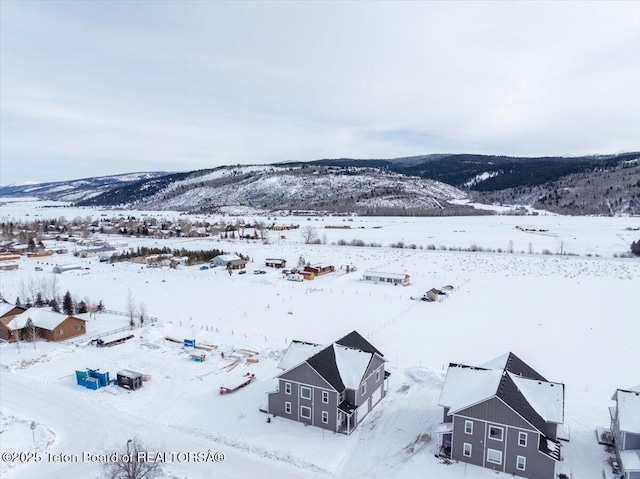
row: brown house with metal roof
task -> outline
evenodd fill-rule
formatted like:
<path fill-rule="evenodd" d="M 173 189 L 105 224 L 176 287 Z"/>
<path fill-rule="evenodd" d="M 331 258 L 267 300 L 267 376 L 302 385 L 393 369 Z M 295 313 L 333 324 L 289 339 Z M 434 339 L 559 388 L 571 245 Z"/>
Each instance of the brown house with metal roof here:
<path fill-rule="evenodd" d="M 8 341 L 15 340 L 14 334 L 17 330 L 19 337 L 22 337 L 27 322 L 29 318 L 38 330 L 40 338 L 52 341 L 59 341 L 82 335 L 86 333 L 86 320 L 73 316 L 57 313 L 45 308 L 30 308 L 16 314 L 4 316 L 0 318 L 0 337 Z"/>
<path fill-rule="evenodd" d="M 0 338 L 7 341 L 11 341 L 12 332 L 8 326 L 9 322 L 12 321 L 15 316 L 18 315 L 27 310 L 27 308 L 6 303 L 0 303 Z"/>

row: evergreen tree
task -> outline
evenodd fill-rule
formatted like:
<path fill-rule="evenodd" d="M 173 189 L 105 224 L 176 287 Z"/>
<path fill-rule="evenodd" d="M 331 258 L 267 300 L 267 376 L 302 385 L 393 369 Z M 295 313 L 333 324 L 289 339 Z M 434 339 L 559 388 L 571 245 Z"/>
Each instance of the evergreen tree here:
<path fill-rule="evenodd" d="M 87 305 L 84 301 L 80 301 L 77 305 L 77 312 L 78 314 L 87 313 L 88 309 L 87 310 Z"/>
<path fill-rule="evenodd" d="M 640 240 L 632 242 L 631 247 L 631 253 L 637 256 L 640 256 Z"/>
<path fill-rule="evenodd" d="M 16 306 L 20 306 L 22 305 L 21 301 L 19 297 L 17 297 L 16 300 L 15 304 Z"/>
<path fill-rule="evenodd" d="M 60 313 L 60 307 L 57 300 L 54 297 L 49 303 L 50 306 L 54 312 Z"/>
<path fill-rule="evenodd" d="M 39 339 L 40 335 L 39 327 L 38 329 L 30 318 L 28 318 L 23 329 L 22 335 L 24 340 L 34 343 L 34 350 L 36 347 L 35 342 Z"/>
<path fill-rule="evenodd" d="M 73 302 L 71 295 L 69 291 L 67 291 L 64 296 L 63 301 L 63 312 L 68 315 L 73 315 L 74 311 Z"/>
<path fill-rule="evenodd" d="M 102 301 L 103 300 L 100 300 L 97 306 L 97 310 L 100 312 L 104 311 L 105 307 Z"/>

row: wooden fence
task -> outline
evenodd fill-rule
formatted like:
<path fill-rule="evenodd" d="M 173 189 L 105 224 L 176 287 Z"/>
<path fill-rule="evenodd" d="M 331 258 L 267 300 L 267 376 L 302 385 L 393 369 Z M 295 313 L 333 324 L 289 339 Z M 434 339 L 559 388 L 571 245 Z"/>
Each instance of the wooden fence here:
<path fill-rule="evenodd" d="M 71 344 L 71 345 L 93 340 L 116 333 L 130 330 L 134 329 L 130 326 L 125 326 L 120 328 L 113 330 L 90 336 L 84 336 L 81 338 L 71 341 L 63 341 L 67 344 Z M 99 313 L 104 313 L 117 315 L 121 316 L 130 317 L 129 313 L 112 310 L 104 309 Z M 156 322 L 158 318 L 144 315 L 143 317 L 144 321 L 142 322 L 152 324 Z M 139 321 L 140 317 L 139 315 L 134 315 L 134 318 Z M 139 326 L 140 324 L 138 321 L 134 327 L 134 328 Z"/>
<path fill-rule="evenodd" d="M 105 313 L 117 315 L 122 316 L 129 317 L 131 316 L 129 313 L 116 311 L 115 310 L 103 309 L 100 313 Z M 145 315 L 141 316 L 143 317 L 145 324 L 148 320 L 148 322 L 155 323 L 156 322 L 158 318 Z M 134 314 L 134 318 L 138 320 L 140 319 L 140 315 L 138 314 Z"/>
<path fill-rule="evenodd" d="M 65 343 L 70 345 L 77 344 L 84 342 L 86 342 L 116 333 L 124 331 L 129 331 L 132 329 L 129 325 L 124 327 L 113 330 L 90 336 L 83 336 L 82 338 L 71 341 L 64 341 Z"/>

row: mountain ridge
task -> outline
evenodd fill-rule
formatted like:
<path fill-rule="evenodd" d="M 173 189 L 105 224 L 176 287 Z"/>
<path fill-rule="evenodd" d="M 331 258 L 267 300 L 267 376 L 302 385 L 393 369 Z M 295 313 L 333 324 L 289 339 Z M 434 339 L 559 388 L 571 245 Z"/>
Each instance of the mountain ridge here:
<path fill-rule="evenodd" d="M 635 189 L 640 188 L 639 152 L 573 157 L 516 157 L 500 155 L 451 154 L 434 154 L 386 159 L 362 159 L 342 158 L 284 162 L 261 165 L 234 165 L 184 172 L 141 172 L 57 182 L 0 187 L 0 196 L 35 196 L 89 206 L 133 205 L 151 209 L 182 209 L 192 211 L 213 211 L 233 206 L 243 206 L 265 212 L 277 210 L 321 210 L 335 212 L 356 212 L 368 214 L 404 214 L 408 209 L 417 214 L 465 214 L 473 211 L 454 205 L 449 201 L 473 198 L 481 202 L 523 204 L 575 214 L 640 214 L 640 197 Z M 608 184 L 607 190 L 593 187 L 603 182 Z M 593 209 L 594 202 L 601 206 Z M 600 191 L 594 198 L 593 191 Z"/>

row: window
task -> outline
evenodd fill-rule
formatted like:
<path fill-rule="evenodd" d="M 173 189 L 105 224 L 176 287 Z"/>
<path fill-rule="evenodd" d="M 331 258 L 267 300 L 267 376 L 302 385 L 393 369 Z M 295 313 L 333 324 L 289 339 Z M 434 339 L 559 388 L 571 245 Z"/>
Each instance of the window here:
<path fill-rule="evenodd" d="M 300 409 L 300 416 L 303 418 L 307 419 L 311 419 L 311 408 L 306 406 L 301 406 Z"/>
<path fill-rule="evenodd" d="M 81 326 L 80 325 L 76 325 L 75 328 L 75 330 L 80 330 L 81 328 Z"/>
<path fill-rule="evenodd" d="M 365 383 L 361 385 L 361 395 L 364 395 L 366 392 L 366 383 Z"/>
<path fill-rule="evenodd" d="M 492 449 L 487 449 L 487 462 L 498 464 L 502 464 L 502 451 L 500 451 Z"/>
<path fill-rule="evenodd" d="M 472 453 L 472 445 L 468 443 L 464 443 L 463 446 L 463 455 L 466 457 L 471 457 Z"/>
<path fill-rule="evenodd" d="M 291 383 L 285 383 L 285 393 L 289 395 L 291 394 Z"/>
<path fill-rule="evenodd" d="M 327 424 L 328 424 L 329 420 L 329 415 L 327 411 L 323 411 L 322 414 L 322 423 Z"/>
<path fill-rule="evenodd" d="M 291 414 L 292 407 L 291 406 L 291 402 L 285 402 L 285 413 L 287 414 Z"/>
<path fill-rule="evenodd" d="M 380 381 L 380 378 L 381 374 L 380 370 L 377 370 L 375 376 L 375 380 L 376 382 Z"/>
<path fill-rule="evenodd" d="M 503 439 L 503 432 L 504 432 L 503 428 L 495 426 L 490 426 L 489 429 L 489 438 L 498 441 L 502 441 Z"/>
<path fill-rule="evenodd" d="M 525 471 L 526 465 L 526 457 L 522 456 L 517 456 L 516 465 L 517 470 L 524 471 Z"/>
<path fill-rule="evenodd" d="M 473 434 L 473 422 L 468 420 L 465 420 L 465 433 L 468 434 Z"/>
<path fill-rule="evenodd" d="M 326 404 L 330 403 L 329 402 L 329 392 L 325 391 L 323 391 L 322 394 L 322 402 Z"/>
<path fill-rule="evenodd" d="M 62 335 L 63 333 L 63 329 L 59 329 L 59 335 Z"/>
<path fill-rule="evenodd" d="M 300 389 L 300 397 L 303 399 L 311 399 L 311 388 L 302 386 Z"/>
<path fill-rule="evenodd" d="M 526 447 L 527 445 L 527 433 L 523 432 L 518 432 L 518 445 L 521 446 Z"/>

